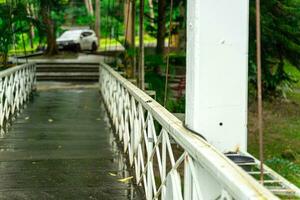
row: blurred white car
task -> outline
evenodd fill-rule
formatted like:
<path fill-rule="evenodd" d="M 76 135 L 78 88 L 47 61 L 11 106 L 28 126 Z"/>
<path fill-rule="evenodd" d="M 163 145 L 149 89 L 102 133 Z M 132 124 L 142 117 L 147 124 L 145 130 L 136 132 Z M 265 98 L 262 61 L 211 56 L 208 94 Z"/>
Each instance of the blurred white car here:
<path fill-rule="evenodd" d="M 86 50 L 95 51 L 98 49 L 98 39 L 94 31 L 89 29 L 86 29 L 82 30 L 69 30 L 64 32 L 56 41 L 59 48 L 60 49 L 70 49 L 76 51 Z"/>

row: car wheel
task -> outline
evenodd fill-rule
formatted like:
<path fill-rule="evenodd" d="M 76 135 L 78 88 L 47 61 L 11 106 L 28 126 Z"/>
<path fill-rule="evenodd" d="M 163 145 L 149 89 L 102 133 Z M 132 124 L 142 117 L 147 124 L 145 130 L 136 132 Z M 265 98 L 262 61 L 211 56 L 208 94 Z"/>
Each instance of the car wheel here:
<path fill-rule="evenodd" d="M 98 47 L 97 46 L 97 45 L 94 41 L 92 44 L 91 50 L 92 52 L 96 52 Z"/>
<path fill-rule="evenodd" d="M 81 47 L 80 44 L 76 44 L 75 52 L 76 50 L 76 52 L 80 52 L 81 51 Z"/>

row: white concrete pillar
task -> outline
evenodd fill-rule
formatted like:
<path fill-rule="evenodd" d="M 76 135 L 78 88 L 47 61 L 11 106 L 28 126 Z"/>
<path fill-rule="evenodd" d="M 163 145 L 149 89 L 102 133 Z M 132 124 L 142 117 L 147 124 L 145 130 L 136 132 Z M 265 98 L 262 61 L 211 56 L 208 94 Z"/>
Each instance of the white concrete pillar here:
<path fill-rule="evenodd" d="M 232 151 L 239 149 L 246 150 L 247 144 L 247 99 L 248 55 L 248 30 L 249 0 L 188 0 L 187 35 L 187 78 L 186 101 L 186 123 L 187 127 L 204 136 L 213 145 L 223 152 Z"/>

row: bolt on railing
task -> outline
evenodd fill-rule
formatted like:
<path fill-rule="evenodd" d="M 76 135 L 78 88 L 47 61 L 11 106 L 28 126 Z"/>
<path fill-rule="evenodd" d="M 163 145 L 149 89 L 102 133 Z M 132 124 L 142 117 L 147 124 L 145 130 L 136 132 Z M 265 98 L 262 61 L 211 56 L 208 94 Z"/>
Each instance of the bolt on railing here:
<path fill-rule="evenodd" d="M 35 76 L 36 68 L 34 63 L 28 63 L 5 70 L 0 72 L 0 127 L 2 128 L 5 122 L 9 120 L 12 115 L 21 108 L 25 101 L 27 101 L 35 83 Z"/>
<path fill-rule="evenodd" d="M 260 184 L 220 152 L 201 138 L 185 128 L 180 120 L 179 120 L 157 102 L 124 78 L 104 63 L 100 63 L 100 67 L 99 84 L 100 90 L 118 138 L 123 145 L 123 149 L 128 155 L 130 165 L 134 168 L 136 185 L 143 186 L 147 200 L 157 199 L 178 200 L 182 200 L 239 199 L 279 199 Z"/>

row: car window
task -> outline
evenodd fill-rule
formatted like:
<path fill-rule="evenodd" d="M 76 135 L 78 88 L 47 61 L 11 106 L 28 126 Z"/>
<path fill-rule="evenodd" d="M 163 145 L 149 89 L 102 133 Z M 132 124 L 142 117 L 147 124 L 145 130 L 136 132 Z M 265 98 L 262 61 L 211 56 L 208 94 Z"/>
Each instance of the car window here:
<path fill-rule="evenodd" d="M 92 35 L 92 32 L 83 32 L 82 35 L 83 37 L 87 37 Z"/>
<path fill-rule="evenodd" d="M 66 31 L 59 37 L 64 38 L 71 38 L 78 37 L 80 33 L 81 32 L 75 31 Z"/>

